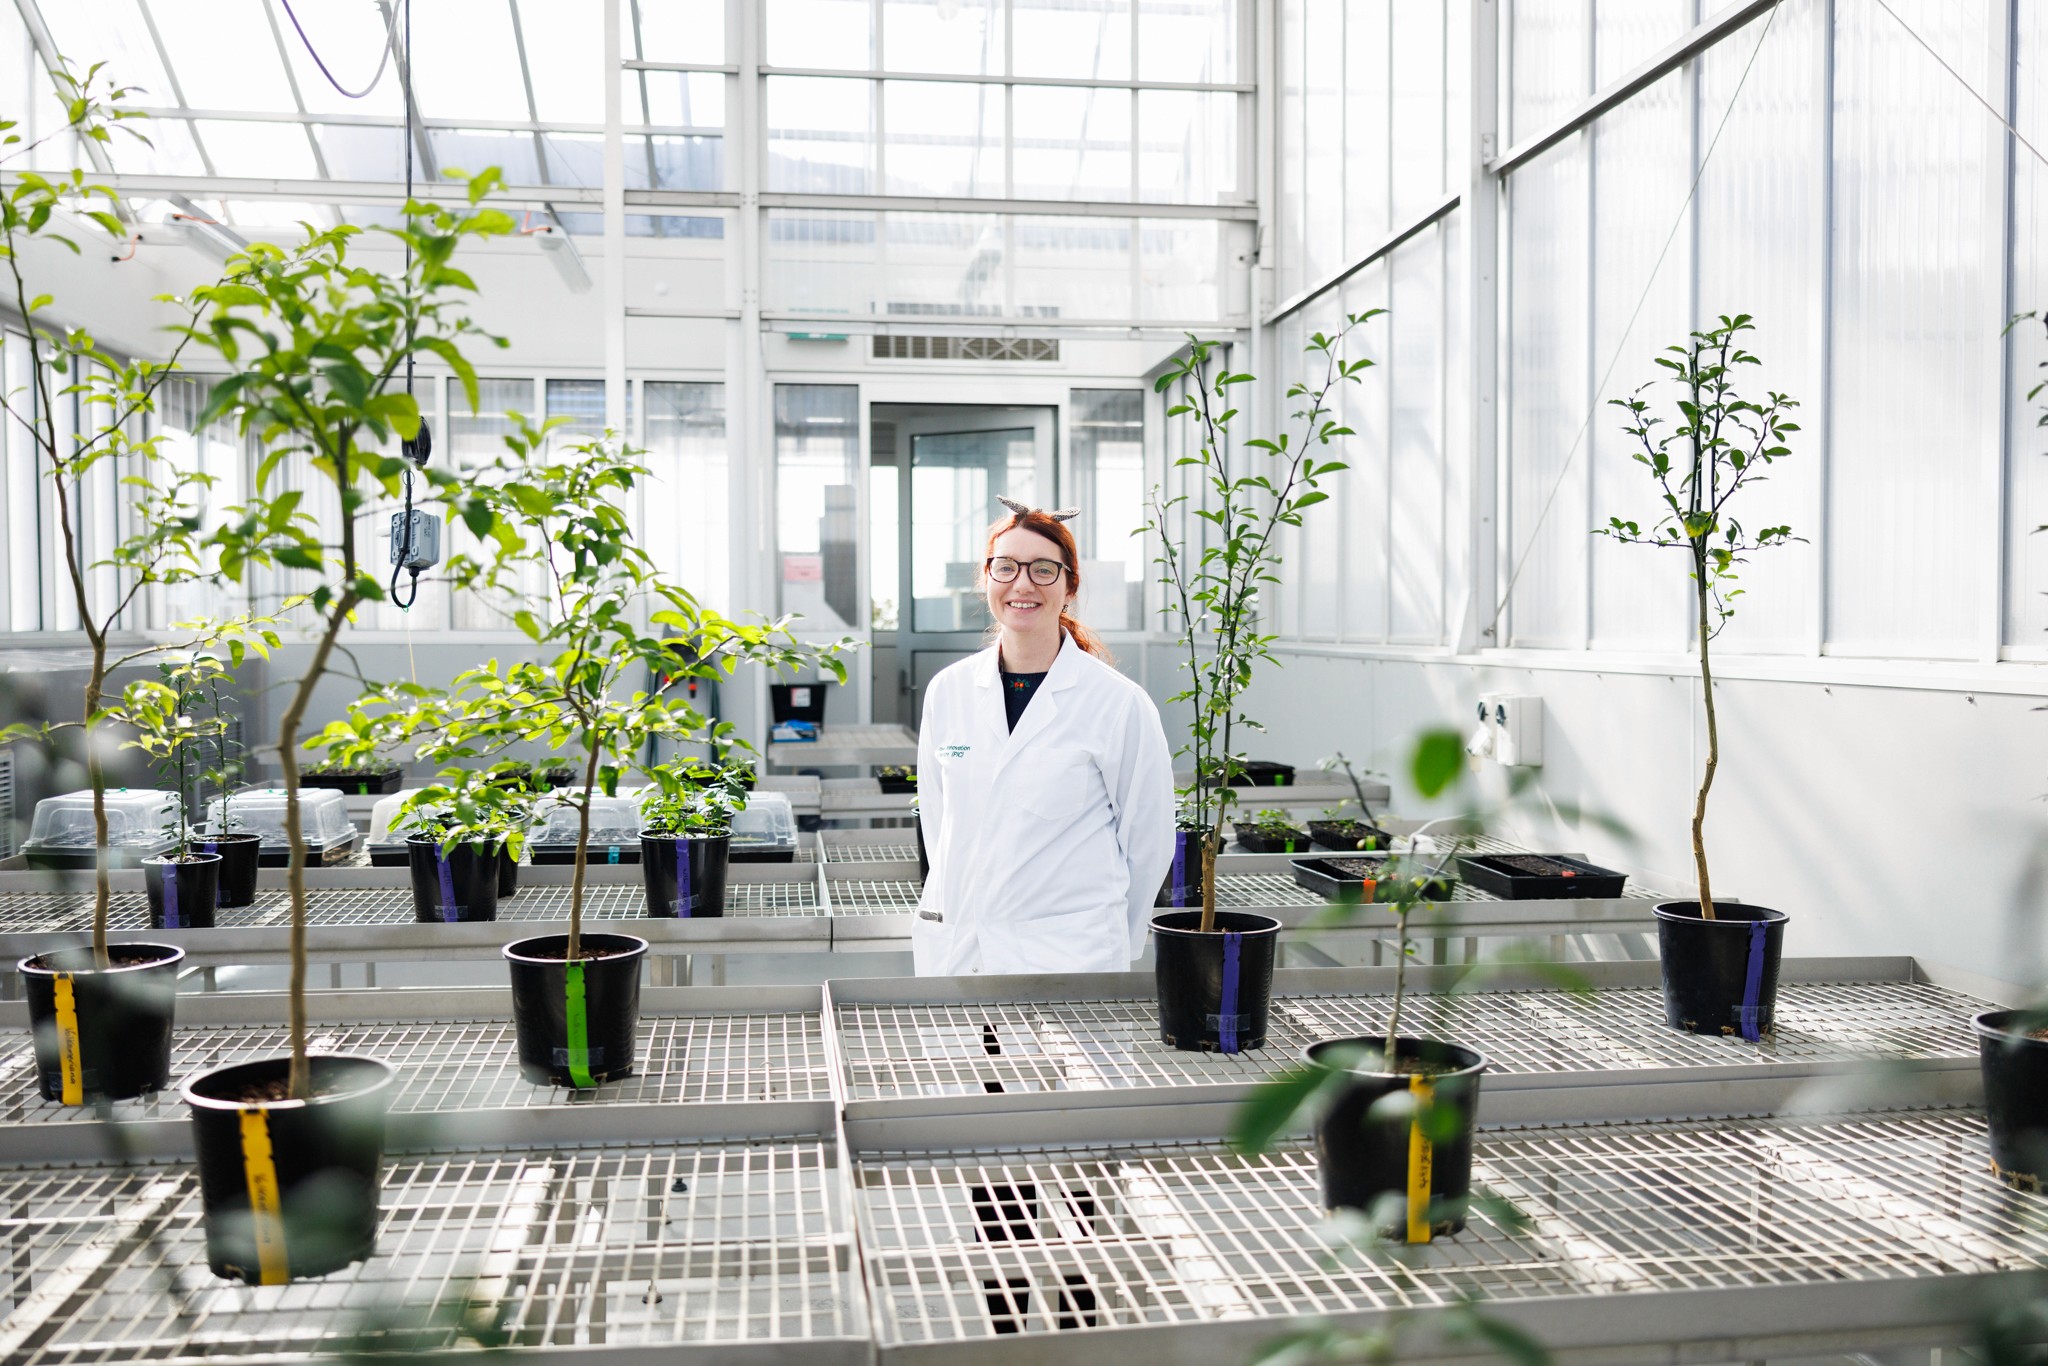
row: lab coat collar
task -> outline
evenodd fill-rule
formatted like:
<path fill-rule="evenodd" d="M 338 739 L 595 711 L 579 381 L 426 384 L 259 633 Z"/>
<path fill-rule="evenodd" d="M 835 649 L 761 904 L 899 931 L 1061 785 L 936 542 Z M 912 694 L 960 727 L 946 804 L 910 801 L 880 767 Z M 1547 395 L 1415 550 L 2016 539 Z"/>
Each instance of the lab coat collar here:
<path fill-rule="evenodd" d="M 999 752 L 997 766 L 998 773 L 1016 753 L 1059 715 L 1060 707 L 1054 694 L 1070 688 L 1080 681 L 1089 663 L 1083 650 L 1063 631 L 1061 648 L 1045 678 Z M 1003 724 L 1007 727 L 1007 712 L 999 689 L 994 701 L 997 710 L 1003 713 Z M 992 680 L 1000 670 L 992 667 L 989 674 Z M 989 654 L 993 660 L 1000 651 L 990 650 Z"/>

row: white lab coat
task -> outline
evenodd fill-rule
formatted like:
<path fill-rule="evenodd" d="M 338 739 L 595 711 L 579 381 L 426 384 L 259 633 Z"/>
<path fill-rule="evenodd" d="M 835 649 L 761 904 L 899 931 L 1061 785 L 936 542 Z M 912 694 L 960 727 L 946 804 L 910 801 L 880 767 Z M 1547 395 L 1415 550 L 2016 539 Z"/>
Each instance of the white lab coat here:
<path fill-rule="evenodd" d="M 1126 971 L 1143 950 L 1156 896 L 1172 856 L 1174 795 L 1171 758 L 1157 709 L 1138 685 L 1063 636 L 1061 650 L 1013 731 L 1009 731 L 995 646 L 943 670 L 927 687 L 919 734 L 920 819 L 931 865 L 911 935 L 918 975 Z"/>

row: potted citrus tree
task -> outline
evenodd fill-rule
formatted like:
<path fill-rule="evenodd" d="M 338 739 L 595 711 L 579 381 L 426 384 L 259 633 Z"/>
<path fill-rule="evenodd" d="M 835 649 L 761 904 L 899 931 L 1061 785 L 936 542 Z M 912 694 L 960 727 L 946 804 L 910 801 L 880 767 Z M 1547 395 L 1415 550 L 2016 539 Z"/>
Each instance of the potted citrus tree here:
<path fill-rule="evenodd" d="M 406 253 L 403 268 L 389 274 L 352 256 L 360 228 L 309 229 L 302 245 L 289 249 L 258 242 L 230 259 L 228 280 L 192 292 L 195 320 L 181 333 L 213 356 L 227 374 L 213 386 L 199 422 L 230 421 L 262 447 L 249 500 L 209 538 L 225 575 L 241 583 L 257 568 L 275 568 L 295 591 L 287 602 L 305 621 L 306 662 L 286 693 L 276 737 L 290 848 L 290 1049 L 288 1055 L 241 1062 L 193 1077 L 183 1090 L 193 1115 L 210 1265 L 218 1275 L 267 1284 L 333 1271 L 374 1252 L 384 1121 L 393 1070 L 374 1058 L 310 1053 L 306 1017 L 306 844 L 300 806 L 299 728 L 356 609 L 386 596 L 380 575 L 363 552 L 362 510 L 374 497 L 395 494 L 408 466 L 391 448 L 419 433 L 418 405 L 403 383 L 415 360 L 429 356 L 448 365 L 476 404 L 475 374 L 459 343 L 478 332 L 466 313 L 474 285 L 452 259 L 463 244 L 510 232 L 511 218 L 481 203 L 498 179 L 494 169 L 467 180 L 467 202 L 451 207 L 409 199 L 398 227 L 376 229 Z M 475 531 L 490 531 L 491 511 L 467 501 L 453 477 L 429 468 L 426 477 Z M 316 519 L 304 504 L 311 488 L 332 511 Z"/>
<path fill-rule="evenodd" d="M 1236 746 L 1248 721 L 1240 702 L 1258 667 L 1270 661 L 1272 636 L 1261 631 L 1262 592 L 1278 580 L 1283 530 L 1300 526 L 1307 509 L 1328 499 L 1318 481 L 1347 467 L 1342 461 L 1317 459 L 1352 431 L 1333 416 L 1332 396 L 1339 383 L 1359 383 L 1372 360 L 1344 358 L 1350 334 L 1384 310 L 1352 314 L 1334 335 L 1315 334 L 1304 348 L 1321 377 L 1288 388 L 1298 429 L 1239 442 L 1231 390 L 1254 379 L 1220 366 L 1216 344 L 1190 337 L 1189 347 L 1156 383 L 1160 393 L 1181 385 L 1185 396 L 1168 409 L 1168 417 L 1189 416 L 1198 428 L 1199 452 L 1178 462 L 1194 469 L 1200 498 L 1152 489 L 1145 531 L 1161 538 L 1160 577 L 1185 657 L 1186 687 L 1169 700 L 1192 704 L 1191 739 L 1178 753 L 1192 758 L 1193 778 L 1182 792 L 1175 854 L 1162 900 L 1184 907 L 1153 918 L 1162 1039 L 1173 1047 L 1231 1052 L 1262 1046 L 1279 922 L 1267 916 L 1217 910 L 1215 869 L 1236 781 L 1246 774 L 1246 760 Z M 1168 518 L 1181 505 L 1213 530 L 1218 542 L 1204 549 L 1176 544 Z"/>
<path fill-rule="evenodd" d="M 204 748 L 219 737 L 220 717 L 198 714 L 208 683 L 216 680 L 226 667 L 217 656 L 202 654 L 185 661 L 159 663 L 157 680 L 139 680 L 125 686 L 116 715 L 136 733 L 123 747 L 137 748 L 149 755 L 159 776 L 169 783 L 174 800 L 171 851 L 165 855 L 142 860 L 152 929 L 212 927 L 218 899 L 220 854 L 204 851 L 189 816 L 188 804 Z"/>
<path fill-rule="evenodd" d="M 616 792 L 620 777 L 660 744 L 728 744 L 733 727 L 704 717 L 688 701 L 687 681 L 728 677 L 744 662 L 776 668 L 821 664 L 843 679 L 838 645 L 819 648 L 799 643 L 783 621 L 744 623 L 726 618 L 662 576 L 634 536 L 628 507 L 647 471 L 614 437 L 551 450 L 550 423 L 537 427 L 514 413 L 506 450 L 491 466 L 471 471 L 471 495 L 489 509 L 496 530 L 446 567 L 456 591 L 488 590 L 540 658 L 503 667 L 495 660 L 457 676 L 450 693 L 472 732 L 522 739 L 580 759 L 579 781 L 559 798 L 579 811 L 566 931 L 518 940 L 504 949 L 512 980 L 521 1072 L 532 1082 L 586 1088 L 631 1074 L 641 965 L 648 943 L 637 935 L 584 933 L 583 918 L 592 798 Z M 521 585 L 531 546 L 546 560 L 537 593 Z"/>
<path fill-rule="evenodd" d="M 1713 898 L 1703 824 L 1721 753 L 1709 646 L 1736 610 L 1740 568 L 1750 553 L 1796 540 L 1788 526 L 1747 527 L 1737 518 L 1735 500 L 1791 451 L 1785 442 L 1800 428 L 1789 419 L 1797 401 L 1771 390 L 1760 399 L 1745 396 L 1736 386 L 1741 368 L 1760 365 L 1742 335 L 1754 329 L 1750 314 L 1727 315 L 1655 359 L 1678 389 L 1675 417 L 1653 415 L 1646 383 L 1628 398 L 1609 400 L 1627 414 L 1623 429 L 1633 442 L 1632 458 L 1649 470 L 1663 508 L 1648 524 L 1616 517 L 1594 532 L 1628 544 L 1678 550 L 1689 568 L 1708 749 L 1694 803 L 1690 832 L 1698 886 L 1698 899 L 1656 905 L 1666 1020 L 1672 1027 L 1690 1032 L 1756 1041 L 1773 1032 L 1775 996 L 1786 914 L 1757 904 L 1716 904 Z"/>
<path fill-rule="evenodd" d="M 642 864 L 649 917 L 723 917 L 733 818 L 748 800 L 741 770 L 732 765 L 705 761 L 688 761 L 644 769 L 650 784 L 640 803 Z"/>
<path fill-rule="evenodd" d="M 496 920 L 502 868 L 508 858 L 515 863 L 522 851 L 530 807 L 521 792 L 491 781 L 488 774 L 462 767 L 442 768 L 435 781 L 403 799 L 392 829 L 405 832 L 416 920 L 427 924 Z"/>

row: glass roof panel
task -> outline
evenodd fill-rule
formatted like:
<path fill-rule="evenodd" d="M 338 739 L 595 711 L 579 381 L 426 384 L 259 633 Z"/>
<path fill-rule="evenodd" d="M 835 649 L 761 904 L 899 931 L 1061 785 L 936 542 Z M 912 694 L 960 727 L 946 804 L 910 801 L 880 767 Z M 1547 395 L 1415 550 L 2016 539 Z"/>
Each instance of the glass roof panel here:
<path fill-rule="evenodd" d="M 771 0 L 767 16 L 767 63 L 776 66 L 865 70 L 873 66 L 872 8 L 869 0 Z"/>
<path fill-rule="evenodd" d="M 524 132 L 430 129 L 429 138 L 441 170 L 458 169 L 474 174 L 492 166 L 499 168 L 507 185 L 529 186 L 541 183 L 534 134 Z M 416 177 L 424 179 L 423 173 L 416 167 Z"/>
<path fill-rule="evenodd" d="M 882 85 L 886 194 L 947 196 L 1001 196 L 1005 183 L 1003 87 L 995 85 L 925 81 L 884 81 Z"/>
<path fill-rule="evenodd" d="M 724 188 L 724 165 L 725 139 L 721 137 L 675 137 L 657 136 L 651 139 L 653 157 L 654 188 L 668 190 L 718 190 Z"/>
<path fill-rule="evenodd" d="M 137 129 L 150 140 L 147 146 L 131 137 L 117 135 L 108 148 L 110 160 L 115 170 L 126 173 L 204 175 L 206 170 L 190 124 L 182 119 L 157 118 L 129 126 Z"/>
<path fill-rule="evenodd" d="M 296 112 L 297 107 L 262 0 L 147 0 L 188 108 L 279 113 Z"/>
<path fill-rule="evenodd" d="M 315 125 L 315 132 L 331 178 L 341 180 L 402 182 L 404 177 L 404 134 L 402 129 L 351 125 Z M 425 169 L 415 164 L 415 180 L 423 178 Z"/>
<path fill-rule="evenodd" d="M 885 0 L 883 24 L 885 68 L 897 71 L 1000 76 L 1004 71 L 1004 26 L 1001 0 Z"/>
<path fill-rule="evenodd" d="M 161 61 L 136 8 L 136 0 L 63 0 L 59 3 L 44 2 L 40 8 L 57 50 L 81 68 L 104 60 L 109 74 L 119 84 L 143 88 L 144 93 L 133 102 L 153 106 L 174 106 L 177 101 Z"/>
<path fill-rule="evenodd" d="M 1230 83 L 1236 80 L 1237 0 L 1139 0 L 1138 79 L 1150 81 Z"/>
<path fill-rule="evenodd" d="M 199 120 L 194 123 L 212 161 L 215 174 L 224 177 L 313 178 L 319 173 L 304 125 L 250 121 Z"/>
<path fill-rule="evenodd" d="M 640 60 L 720 65 L 726 62 L 724 19 L 724 0 L 629 0 L 630 12 L 637 22 L 640 44 Z"/>
<path fill-rule="evenodd" d="M 1131 23 L 1130 0 L 1033 0 L 1027 4 L 1019 0 L 1013 22 L 1014 74 L 1084 79 L 1128 80 L 1131 73 Z"/>
<path fill-rule="evenodd" d="M 473 119 L 493 121 L 525 121 L 530 117 L 508 0 L 464 0 L 460 3 L 427 3 L 414 6 L 413 32 L 416 55 L 413 78 L 416 98 L 425 119 Z"/>
<path fill-rule="evenodd" d="M 235 226 L 247 229 L 261 228 L 268 230 L 263 236 L 289 246 L 302 240 L 301 224 L 310 223 L 317 229 L 325 228 L 333 222 L 334 211 L 331 206 L 297 201 L 262 200 L 258 201 L 225 201 L 223 205 L 229 222 Z"/>
<path fill-rule="evenodd" d="M 851 79 L 777 76 L 766 79 L 767 141 L 767 189 L 804 192 L 868 194 L 873 163 L 873 81 Z"/>
<path fill-rule="evenodd" d="M 539 119 L 545 123 L 604 123 L 604 61 L 602 7 L 588 0 L 518 0 L 519 20 Z"/>
<path fill-rule="evenodd" d="M 403 116 L 401 87 L 396 59 L 385 61 L 375 87 L 360 99 L 348 99 L 323 76 L 306 48 L 308 40 L 335 79 L 352 91 L 361 91 L 378 71 L 387 33 L 387 21 L 375 0 L 318 0 L 314 3 L 295 3 L 292 10 L 305 34 L 304 40 L 281 8 L 277 15 L 285 49 L 306 108 L 310 112 L 376 115 L 399 119 Z"/>
<path fill-rule="evenodd" d="M 725 127 L 726 76 L 707 73 L 641 72 L 647 93 L 649 122 L 658 126 L 708 129 Z"/>

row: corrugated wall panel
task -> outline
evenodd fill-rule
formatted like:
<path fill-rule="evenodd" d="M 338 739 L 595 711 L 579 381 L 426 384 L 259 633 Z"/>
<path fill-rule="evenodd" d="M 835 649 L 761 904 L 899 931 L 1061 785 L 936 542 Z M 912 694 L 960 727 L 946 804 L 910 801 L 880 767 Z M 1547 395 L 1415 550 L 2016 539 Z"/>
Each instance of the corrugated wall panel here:
<path fill-rule="evenodd" d="M 1793 455 L 1744 492 L 1741 519 L 1750 526 L 1787 525 L 1809 541 L 1757 554 L 1742 572 L 1744 595 L 1716 650 L 1793 654 L 1810 651 L 1817 640 L 1820 508 L 1824 455 L 1821 443 L 1820 310 L 1822 258 L 1819 194 L 1824 136 L 1820 70 L 1822 6 L 1815 0 L 1787 0 L 1777 11 L 1762 49 L 1756 48 L 1765 21 L 1754 22 L 1703 57 L 1700 74 L 1701 148 L 1722 128 L 1697 192 L 1699 308 L 1703 318 L 1748 311 L 1758 320 L 1753 349 L 1764 362 L 1744 384 L 1787 393 L 1806 406 L 1795 416 L 1807 429 L 1791 444 Z"/>
<path fill-rule="evenodd" d="M 1585 414 L 1587 395 L 1587 147 L 1582 134 L 1566 141 L 1516 172 L 1509 179 L 1510 301 L 1503 324 L 1510 329 L 1507 402 L 1509 427 L 1503 467 L 1509 554 L 1502 576 L 1515 575 L 1506 615 L 1506 644 L 1578 649 L 1585 643 L 1586 461 L 1566 459 Z"/>
<path fill-rule="evenodd" d="M 1342 595 L 1340 626 L 1345 641 L 1384 641 L 1388 630 L 1387 605 L 1391 546 L 1388 527 L 1390 462 L 1390 384 L 1396 393 L 1401 382 L 1390 365 L 1393 331 L 1390 315 L 1382 315 L 1355 331 L 1351 356 L 1370 356 L 1376 363 L 1358 384 L 1340 384 L 1340 416 L 1358 435 L 1348 441 L 1344 456 L 1351 468 L 1336 477 L 1341 481 L 1333 516 L 1321 523 L 1341 537 Z M 1356 276 L 1343 287 L 1344 312 L 1352 314 L 1389 306 L 1387 264 L 1379 261 Z"/>
<path fill-rule="evenodd" d="M 1401 642 L 1438 643 L 1443 635 L 1445 443 L 1443 439 L 1444 233 L 1439 227 L 1402 246 L 1392 258 L 1390 347 L 1385 359 L 1391 396 L 1388 505 L 1390 578 L 1388 636 Z"/>
<path fill-rule="evenodd" d="M 2042 321 L 2048 317 L 2048 170 L 2022 146 L 2015 157 L 2014 212 L 2014 308 L 2036 312 L 2036 320 L 2013 330 L 2010 435 L 2007 453 L 2009 525 L 2007 533 L 2007 592 L 2005 643 L 2012 655 L 2033 659 L 2048 658 L 2048 534 L 2035 531 L 2048 523 L 2048 427 L 2039 426 L 2048 402 L 2048 391 L 2030 401 L 2025 392 L 2048 378 L 2048 328 Z M 2048 2 L 2029 0 L 2019 8 L 2015 125 L 2036 148 L 2048 150 Z"/>
<path fill-rule="evenodd" d="M 1836 52 L 1833 409 L 1827 536 L 1827 649 L 1843 654 L 1967 658 L 1983 651 L 1979 606 L 1990 586 L 1983 571 L 1985 537 L 1997 535 L 1987 453 L 1997 450 L 2002 306 L 2000 184 L 2003 164 L 1997 126 L 1883 8 L 1845 3 L 1837 8 Z M 1894 8 L 1977 90 L 1997 91 L 2001 81 L 1995 58 L 2003 7 L 1994 0 L 1890 0 Z"/>
<path fill-rule="evenodd" d="M 1591 283 L 1593 314 L 1591 357 L 1596 385 L 1589 425 L 1577 459 L 1590 465 L 1590 500 L 1565 507 L 1562 494 L 1550 514 L 1585 537 L 1589 568 L 1591 646 L 1595 648 L 1682 650 L 1688 641 L 1687 556 L 1676 550 L 1625 545 L 1590 533 L 1616 515 L 1649 526 L 1663 508 L 1650 471 L 1633 458 L 1641 447 L 1621 430 L 1628 416 L 1607 401 L 1628 396 L 1647 383 L 1646 399 L 1671 430 L 1679 390 L 1653 361 L 1670 345 L 1683 344 L 1688 330 L 1690 263 L 1689 235 L 1683 226 L 1690 178 L 1686 159 L 1669 153 L 1688 145 L 1690 121 L 1684 79 L 1675 72 L 1598 122 L 1593 129 L 1594 229 Z"/>

